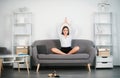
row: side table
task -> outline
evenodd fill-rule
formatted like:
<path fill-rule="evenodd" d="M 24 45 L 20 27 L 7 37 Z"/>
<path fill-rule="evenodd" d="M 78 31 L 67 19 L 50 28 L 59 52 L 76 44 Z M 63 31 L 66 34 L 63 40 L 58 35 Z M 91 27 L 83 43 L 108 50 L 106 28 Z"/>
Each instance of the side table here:
<path fill-rule="evenodd" d="M 26 63 L 27 71 L 29 74 L 29 63 L 27 59 L 28 56 L 29 58 L 29 55 L 0 55 L 0 72 L 2 68 L 2 63 L 18 63 L 18 67 L 18 71 L 20 71 L 20 67 L 19 64 L 22 62 Z"/>

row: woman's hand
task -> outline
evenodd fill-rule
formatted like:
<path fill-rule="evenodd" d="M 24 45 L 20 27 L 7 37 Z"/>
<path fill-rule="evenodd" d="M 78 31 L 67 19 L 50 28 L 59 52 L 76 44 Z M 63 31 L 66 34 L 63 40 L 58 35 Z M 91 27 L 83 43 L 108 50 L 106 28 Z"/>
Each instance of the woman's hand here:
<path fill-rule="evenodd" d="M 68 24 L 69 25 L 67 18 L 66 16 L 63 24 Z"/>

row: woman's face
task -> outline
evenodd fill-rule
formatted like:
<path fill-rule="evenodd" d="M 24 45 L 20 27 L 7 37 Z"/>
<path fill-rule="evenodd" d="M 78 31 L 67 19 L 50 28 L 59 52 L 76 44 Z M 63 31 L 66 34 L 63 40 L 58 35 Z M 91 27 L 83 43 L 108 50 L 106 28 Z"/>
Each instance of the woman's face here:
<path fill-rule="evenodd" d="M 69 30 L 67 29 L 69 28 L 65 28 L 64 27 L 63 32 L 64 35 L 68 35 Z"/>

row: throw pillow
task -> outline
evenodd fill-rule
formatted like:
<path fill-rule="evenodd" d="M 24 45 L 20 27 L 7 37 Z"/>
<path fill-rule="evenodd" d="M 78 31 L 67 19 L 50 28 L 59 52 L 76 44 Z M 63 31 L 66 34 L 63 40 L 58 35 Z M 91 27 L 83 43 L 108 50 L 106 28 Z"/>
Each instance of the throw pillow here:
<path fill-rule="evenodd" d="M 38 54 L 47 54 L 47 49 L 45 45 L 37 45 L 37 48 Z"/>

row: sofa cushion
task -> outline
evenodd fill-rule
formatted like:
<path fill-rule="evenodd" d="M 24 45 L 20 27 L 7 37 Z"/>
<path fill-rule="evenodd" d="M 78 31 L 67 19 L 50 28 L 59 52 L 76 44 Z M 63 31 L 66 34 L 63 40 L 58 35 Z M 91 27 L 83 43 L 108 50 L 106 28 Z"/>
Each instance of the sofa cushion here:
<path fill-rule="evenodd" d="M 38 54 L 47 54 L 47 50 L 45 45 L 37 45 L 37 50 Z"/>
<path fill-rule="evenodd" d="M 62 60 L 60 59 L 65 60 L 73 60 L 84 59 L 88 59 L 89 58 L 89 54 L 85 53 L 80 53 L 82 54 L 76 54 L 66 55 L 52 54 L 44 55 L 46 54 L 39 54 L 37 55 L 38 59 L 43 60 Z"/>

